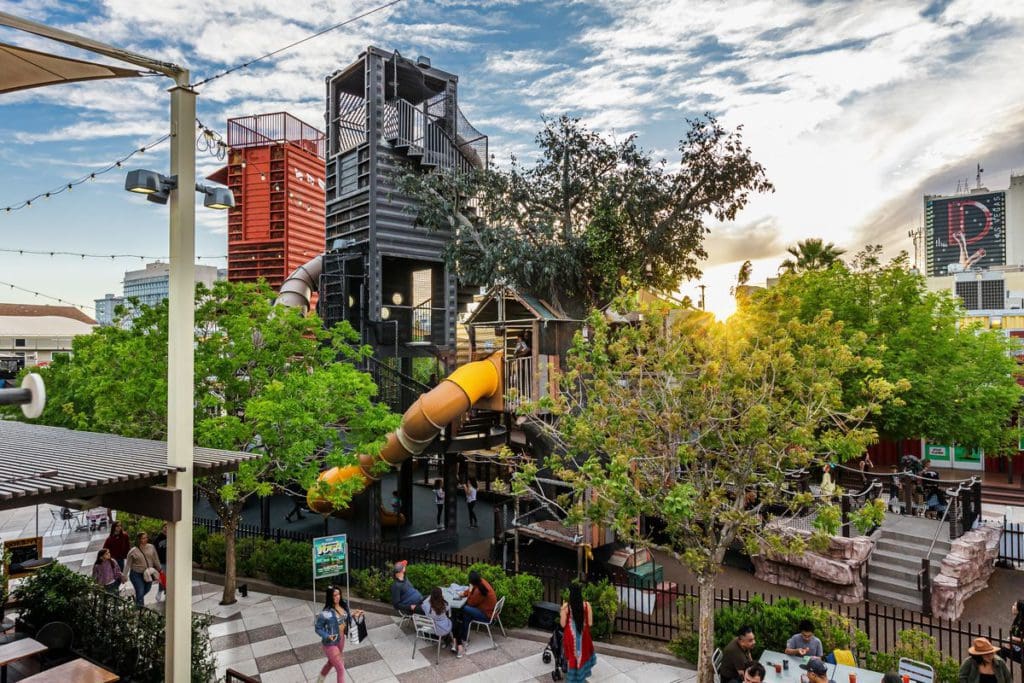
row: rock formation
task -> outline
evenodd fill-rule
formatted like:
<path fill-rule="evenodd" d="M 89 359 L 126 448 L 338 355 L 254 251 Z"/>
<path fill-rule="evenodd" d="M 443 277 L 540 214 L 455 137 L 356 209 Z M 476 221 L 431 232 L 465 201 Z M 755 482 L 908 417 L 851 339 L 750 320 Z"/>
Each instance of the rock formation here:
<path fill-rule="evenodd" d="M 819 596 L 827 600 L 845 604 L 855 604 L 864 601 L 865 589 L 862 571 L 874 548 L 874 540 L 865 536 L 851 538 L 833 537 L 827 550 L 823 554 L 809 550 L 799 555 L 785 555 L 771 551 L 752 557 L 756 577 L 773 584 L 791 587 Z M 793 531 L 809 537 L 809 532 Z"/>
<path fill-rule="evenodd" d="M 953 541 L 948 555 L 943 559 L 939 574 L 933 578 L 931 600 L 933 616 L 949 619 L 958 619 L 962 613 L 965 600 L 987 586 L 990 577 L 994 570 L 994 564 L 997 557 L 1002 529 L 1000 524 L 986 523 Z"/>

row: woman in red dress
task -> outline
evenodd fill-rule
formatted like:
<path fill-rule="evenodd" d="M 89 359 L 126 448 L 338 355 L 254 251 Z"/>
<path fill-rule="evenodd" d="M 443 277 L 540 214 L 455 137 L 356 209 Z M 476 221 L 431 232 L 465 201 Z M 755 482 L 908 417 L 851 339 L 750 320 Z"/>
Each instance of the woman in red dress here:
<path fill-rule="evenodd" d="M 596 662 L 596 654 L 593 647 L 590 631 L 593 620 L 591 605 L 583 600 L 581 587 L 577 584 L 572 584 L 569 589 L 569 600 L 561 606 L 560 624 L 563 629 L 563 650 L 566 662 L 566 683 L 576 683 L 584 681 L 591 676 L 592 670 Z"/>

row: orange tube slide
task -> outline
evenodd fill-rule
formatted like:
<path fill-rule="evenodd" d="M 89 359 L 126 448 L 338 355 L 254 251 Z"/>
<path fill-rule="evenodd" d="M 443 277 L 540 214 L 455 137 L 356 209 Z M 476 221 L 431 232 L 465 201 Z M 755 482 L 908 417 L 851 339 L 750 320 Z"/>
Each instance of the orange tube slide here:
<path fill-rule="evenodd" d="M 497 352 L 486 359 L 469 363 L 457 369 L 435 388 L 421 395 L 403 416 L 399 428 L 389 435 L 379 457 L 394 468 L 410 457 L 422 453 L 445 427 L 468 410 L 478 401 L 503 393 L 502 352 Z M 372 477 L 375 457 L 359 454 L 359 464 L 332 468 L 320 474 L 317 480 L 334 484 L 361 476 L 365 487 L 380 477 Z M 323 514 L 329 514 L 335 510 L 329 502 L 315 495 L 315 490 L 311 489 L 307 494 L 308 509 Z"/>

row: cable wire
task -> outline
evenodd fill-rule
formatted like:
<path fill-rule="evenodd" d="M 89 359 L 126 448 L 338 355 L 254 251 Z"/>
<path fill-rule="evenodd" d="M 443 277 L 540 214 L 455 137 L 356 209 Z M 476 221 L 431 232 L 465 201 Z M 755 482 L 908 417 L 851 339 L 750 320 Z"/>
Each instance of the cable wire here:
<path fill-rule="evenodd" d="M 384 10 L 399 3 L 404 0 L 391 0 L 391 1 L 334 25 L 330 26 L 283 47 L 213 75 L 190 85 L 193 89 L 211 82 L 237 71 L 248 67 L 258 62 L 281 53 L 320 36 Z"/>
<path fill-rule="evenodd" d="M 76 304 L 67 300 L 49 295 L 36 291 L 21 287 L 12 283 L 0 281 L 0 286 L 6 286 L 13 289 L 32 294 L 36 296 L 66 304 L 83 310 L 88 309 L 96 310 L 94 305 L 86 305 Z"/>
<path fill-rule="evenodd" d="M 72 256 L 77 256 L 83 259 L 87 258 L 106 259 L 134 259 L 160 261 L 169 259 L 169 256 L 154 256 L 135 254 L 118 253 L 112 254 L 100 254 L 75 252 L 55 250 L 40 250 L 9 248 L 0 248 L 0 253 L 6 253 L 22 255 Z M 222 260 L 228 257 L 225 255 L 209 255 L 205 256 L 196 256 L 196 260 Z"/>

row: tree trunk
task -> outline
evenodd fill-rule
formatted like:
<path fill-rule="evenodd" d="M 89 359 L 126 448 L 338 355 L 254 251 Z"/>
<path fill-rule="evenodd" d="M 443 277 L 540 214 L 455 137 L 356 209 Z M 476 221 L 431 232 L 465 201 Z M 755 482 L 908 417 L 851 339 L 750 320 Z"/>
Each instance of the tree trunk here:
<path fill-rule="evenodd" d="M 709 576 L 698 576 L 699 611 L 698 626 L 699 647 L 698 654 L 698 672 L 697 683 L 714 683 L 714 672 L 712 662 L 712 656 L 714 648 L 714 633 L 715 611 L 714 598 L 715 578 L 713 574 Z"/>
<path fill-rule="evenodd" d="M 221 604 L 226 605 L 234 604 L 237 600 L 236 595 L 236 545 L 235 532 L 237 524 L 237 515 L 231 515 L 228 519 L 224 519 L 223 531 L 225 539 L 225 564 L 224 587 Z"/>

